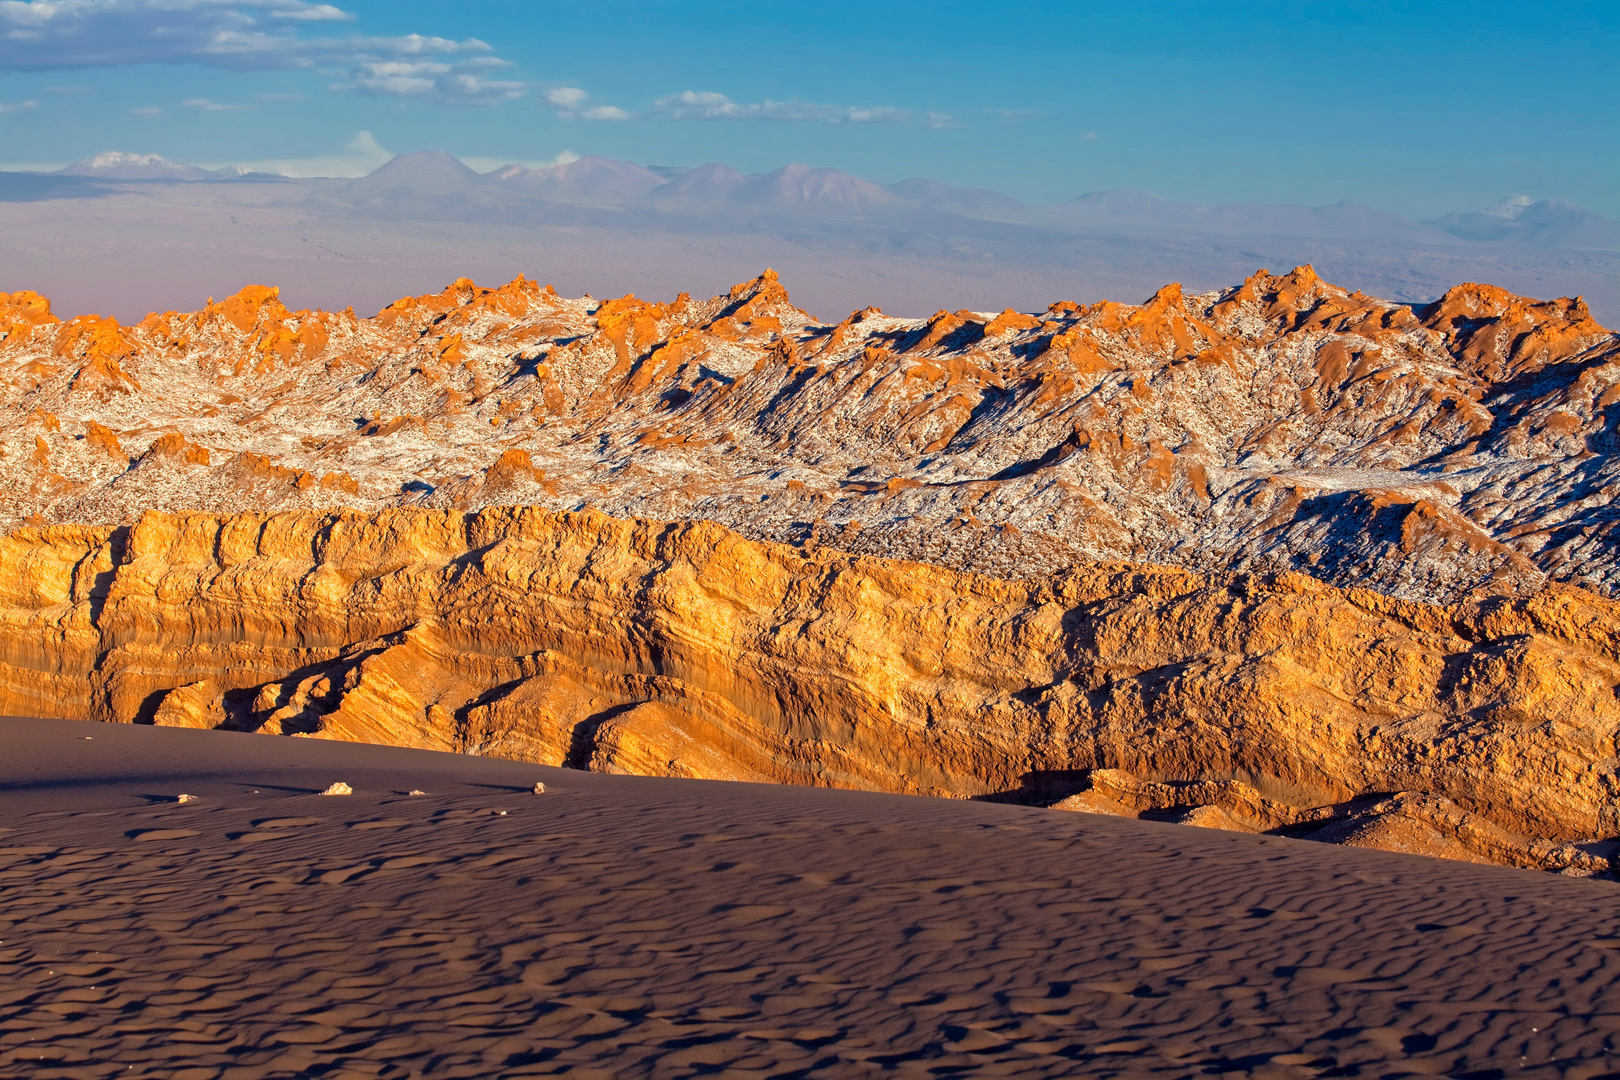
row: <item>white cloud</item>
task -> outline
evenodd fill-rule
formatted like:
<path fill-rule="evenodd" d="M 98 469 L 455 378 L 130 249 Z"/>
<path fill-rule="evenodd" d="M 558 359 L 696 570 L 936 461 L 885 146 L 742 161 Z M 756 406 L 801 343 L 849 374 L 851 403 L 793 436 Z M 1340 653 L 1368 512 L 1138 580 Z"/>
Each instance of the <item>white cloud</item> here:
<path fill-rule="evenodd" d="M 370 93 L 407 95 L 452 105 L 492 104 L 522 94 L 524 83 L 488 77 L 489 69 L 509 65 L 493 56 L 491 46 L 477 39 L 458 40 L 415 34 L 394 37 L 303 35 L 300 28 L 352 20 L 352 15 L 332 5 L 295 0 L 0 0 L 0 71 L 33 71 L 147 64 L 194 64 L 237 71 L 328 68 L 340 72 L 340 87 Z M 418 65 L 411 73 L 392 70 L 399 64 Z"/>
<path fill-rule="evenodd" d="M 379 93 L 410 95 L 431 92 L 436 85 L 439 77 L 450 73 L 452 69 L 449 64 L 417 61 L 382 61 L 362 64 L 355 78 L 355 83 L 363 89 Z"/>
<path fill-rule="evenodd" d="M 876 107 L 866 108 L 854 107 L 843 111 L 841 116 L 837 113 L 830 113 L 828 118 L 833 122 L 845 121 L 853 123 L 908 123 L 912 114 L 907 110 L 891 107 Z"/>
<path fill-rule="evenodd" d="M 379 145 L 370 131 L 358 131 L 340 151 L 313 157 L 272 159 L 238 163 L 253 171 L 271 173 L 294 177 L 358 177 L 372 171 L 392 158 L 393 153 Z"/>
<path fill-rule="evenodd" d="M 930 129 L 937 130 L 957 129 L 964 127 L 951 114 L 937 111 L 928 111 L 925 117 L 926 126 Z"/>
<path fill-rule="evenodd" d="M 163 115 L 163 109 L 153 106 L 136 107 L 129 110 L 129 115 L 142 118 Z"/>
<path fill-rule="evenodd" d="M 477 58 L 463 62 L 392 59 L 360 62 L 348 82 L 336 84 L 333 89 L 355 89 L 368 94 L 420 97 L 447 104 L 466 105 L 492 104 L 522 96 L 527 86 L 520 81 L 492 79 L 481 73 L 493 66 L 504 66 L 504 62 L 491 62 L 492 58 Z"/>
<path fill-rule="evenodd" d="M 32 109 L 37 107 L 38 103 L 36 100 L 28 100 L 12 104 L 4 103 L 0 103 L 0 114 L 8 113 Z"/>
<path fill-rule="evenodd" d="M 353 19 L 352 15 L 331 5 L 303 3 L 289 6 L 272 12 L 273 17 L 302 21 L 347 21 Z"/>
<path fill-rule="evenodd" d="M 580 118 L 597 121 L 618 121 L 632 119 L 634 115 L 616 106 L 602 105 L 583 107 L 589 95 L 585 90 L 575 87 L 560 87 L 546 91 L 545 100 L 555 108 L 559 117 L 563 119 Z"/>
<path fill-rule="evenodd" d="M 248 107 L 243 105 L 231 105 L 218 103 L 202 98 L 193 98 L 182 102 L 182 107 L 195 109 L 208 112 L 217 112 L 236 111 Z"/>
<path fill-rule="evenodd" d="M 757 103 L 738 103 L 721 93 L 687 91 L 659 99 L 654 103 L 663 115 L 676 120 L 746 120 L 811 121 L 829 124 L 852 123 L 908 123 L 912 118 L 909 110 L 891 107 L 850 107 L 795 101 L 775 101 L 767 99 Z"/>

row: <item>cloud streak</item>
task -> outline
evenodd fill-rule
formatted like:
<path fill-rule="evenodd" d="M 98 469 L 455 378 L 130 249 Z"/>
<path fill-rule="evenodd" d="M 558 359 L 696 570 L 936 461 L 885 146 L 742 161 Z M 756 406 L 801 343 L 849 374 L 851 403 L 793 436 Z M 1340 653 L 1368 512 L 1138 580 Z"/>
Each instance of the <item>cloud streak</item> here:
<path fill-rule="evenodd" d="M 449 105 L 488 105 L 522 95 L 525 84 L 494 75 L 510 65 L 494 56 L 489 44 L 474 38 L 459 40 L 416 34 L 390 37 L 305 33 L 307 29 L 352 21 L 353 15 L 332 5 L 301 0 L 0 0 L 0 71 L 37 71 L 153 64 L 192 64 L 234 71 L 321 69 L 339 73 L 339 87 L 366 93 L 413 97 Z"/>
<path fill-rule="evenodd" d="M 217 103 L 205 98 L 194 98 L 182 102 L 182 107 L 195 109 L 207 112 L 219 112 L 236 111 L 246 108 L 246 106 Z"/>
<path fill-rule="evenodd" d="M 509 65 L 490 56 L 459 62 L 442 59 L 389 59 L 361 60 L 347 82 L 335 83 L 333 89 L 353 89 L 371 95 L 415 97 L 447 104 L 470 105 L 491 104 L 523 96 L 527 85 L 520 81 L 490 78 L 493 69 Z"/>
<path fill-rule="evenodd" d="M 912 120 L 910 110 L 890 107 L 862 107 L 827 105 L 794 100 L 778 101 L 767 99 L 757 103 L 738 103 L 721 93 L 689 91 L 657 99 L 655 104 L 661 115 L 677 120 L 729 121 L 751 120 L 772 121 L 807 121 L 827 124 L 862 123 L 906 124 Z"/>
<path fill-rule="evenodd" d="M 634 118 L 632 113 L 611 105 L 584 106 L 589 95 L 585 90 L 575 87 L 557 87 L 546 92 L 545 99 L 556 110 L 559 117 L 563 119 L 579 118 L 598 121 L 620 121 Z"/>

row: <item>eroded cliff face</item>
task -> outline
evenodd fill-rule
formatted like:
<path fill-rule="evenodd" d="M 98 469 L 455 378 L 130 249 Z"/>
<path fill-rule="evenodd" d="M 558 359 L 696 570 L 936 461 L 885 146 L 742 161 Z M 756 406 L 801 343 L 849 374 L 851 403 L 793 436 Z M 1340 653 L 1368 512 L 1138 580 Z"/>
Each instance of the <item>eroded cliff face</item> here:
<path fill-rule="evenodd" d="M 1329 581 L 1428 601 L 1538 588 L 1548 578 L 1608 591 L 1620 584 L 1614 493 L 1620 490 L 1620 339 L 1595 322 L 1580 299 L 1530 300 L 1487 285 L 1461 284 L 1428 306 L 1396 304 L 1335 287 L 1304 267 L 1195 297 L 1169 285 L 1140 305 L 1055 303 L 1039 313 L 942 311 L 927 319 L 896 319 L 870 308 L 830 324 L 797 309 L 771 272 L 708 300 L 570 299 L 522 278 L 493 290 L 460 279 L 438 295 L 402 299 L 374 316 L 286 309 L 273 288 L 255 286 L 195 312 L 153 314 L 134 327 L 88 315 L 61 322 L 34 293 L 0 294 L 0 528 L 25 522 L 127 524 L 147 509 L 225 512 L 410 505 L 462 509 L 517 503 L 673 520 L 712 519 L 754 538 L 811 543 L 1011 577 L 1045 574 L 1097 559 L 1165 563 L 1203 571 L 1301 571 Z"/>
<path fill-rule="evenodd" d="M 1620 834 L 1616 742 L 1620 726 L 1620 604 L 1572 587 L 1437 606 L 1327 585 L 1299 574 L 1210 576 L 1153 566 L 1099 565 L 1036 583 L 750 540 L 710 523 L 668 524 L 495 506 L 474 513 L 417 509 L 229 515 L 144 513 L 133 527 L 22 527 L 0 540 L 0 712 L 237 729 L 453 750 L 629 773 L 758 780 L 956 796 L 995 796 L 1297 834 L 1587 873 L 1608 869 L 1609 844 L 1587 842 Z"/>

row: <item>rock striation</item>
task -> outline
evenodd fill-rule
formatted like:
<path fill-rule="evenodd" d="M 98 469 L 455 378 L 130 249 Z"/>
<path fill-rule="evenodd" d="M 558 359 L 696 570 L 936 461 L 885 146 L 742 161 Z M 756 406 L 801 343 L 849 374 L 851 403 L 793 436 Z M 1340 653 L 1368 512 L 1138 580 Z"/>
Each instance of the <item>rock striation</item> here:
<path fill-rule="evenodd" d="M 374 316 L 286 309 L 274 288 L 255 286 L 196 312 L 153 314 L 132 327 L 91 315 L 60 322 L 40 295 L 0 294 L 0 466 L 11 481 L 0 495 L 0 528 L 27 523 L 132 524 L 144 510 L 231 512 L 415 506 L 462 510 L 514 503 L 666 520 L 715 520 L 749 537 L 911 559 L 1006 577 L 1045 575 L 1096 560 L 1167 564 L 1204 572 L 1302 572 L 1331 583 L 1438 603 L 1565 582 L 1609 594 L 1620 580 L 1613 495 L 1619 490 L 1620 342 L 1576 299 L 1532 301 L 1486 285 L 1459 285 L 1429 305 L 1396 304 L 1337 288 L 1305 267 L 1197 296 L 1168 285 L 1142 305 L 1055 303 L 1040 313 L 941 311 L 926 320 L 896 319 L 869 308 L 828 324 L 795 307 L 772 272 L 706 300 L 570 299 L 522 278 L 491 291 L 462 278 L 440 294 L 402 299 Z"/>
<path fill-rule="evenodd" d="M 909 321 L 869 308 L 828 324 L 795 307 L 771 271 L 708 300 L 573 299 L 521 278 L 493 291 L 460 279 L 440 294 L 402 299 L 374 316 L 286 309 L 275 289 L 255 286 L 196 312 L 153 314 L 132 327 L 91 315 L 60 321 L 37 293 L 0 294 L 0 470 L 0 711 L 401 744 L 627 773 L 745 779 L 1030 802 L 1592 874 L 1620 858 L 1617 458 L 1620 342 L 1575 299 L 1532 301 L 1486 285 L 1460 285 L 1429 305 L 1394 304 L 1332 286 L 1306 267 L 1197 296 L 1168 285 L 1142 305 L 1054 303 L 1040 313 L 955 311 Z"/>
<path fill-rule="evenodd" d="M 131 525 L 24 526 L 0 539 L 0 713 L 208 727 L 443 749 L 616 772 L 749 780 L 1025 801 L 1390 847 L 1583 874 L 1608 872 L 1619 825 L 1620 604 L 1569 585 L 1438 605 L 1328 584 L 1296 572 L 1215 574 L 1128 563 L 1097 563 L 1038 580 L 1011 580 L 809 546 L 754 542 L 711 522 L 666 523 L 521 507 L 422 508 L 265 514 L 144 513 Z"/>

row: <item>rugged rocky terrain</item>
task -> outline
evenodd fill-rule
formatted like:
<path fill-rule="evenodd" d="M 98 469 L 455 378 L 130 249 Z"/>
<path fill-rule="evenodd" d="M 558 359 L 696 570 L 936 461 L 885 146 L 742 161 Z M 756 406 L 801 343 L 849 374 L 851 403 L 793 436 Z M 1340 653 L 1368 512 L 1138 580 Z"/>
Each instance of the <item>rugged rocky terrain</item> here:
<path fill-rule="evenodd" d="M 132 527 L 20 527 L 0 542 L 0 713 L 246 730 L 451 750 L 616 772 L 752 780 L 1023 801 L 1290 834 L 1585 874 L 1608 873 L 1616 855 L 1620 660 L 1620 605 L 1567 586 L 1443 607 L 1328 586 L 1299 573 L 1214 577 L 1165 568 L 1100 564 L 1040 581 L 1008 581 L 915 563 L 748 541 L 711 523 L 668 524 L 508 507 L 472 512 L 413 509 L 227 516 L 147 513 Z"/>
<path fill-rule="evenodd" d="M 1039 313 L 943 311 L 924 321 L 889 318 L 872 308 L 824 325 L 795 307 L 771 272 L 709 300 L 568 299 L 522 278 L 492 291 L 462 279 L 438 295 L 403 299 L 374 316 L 285 309 L 273 288 L 254 287 L 196 312 L 153 314 L 134 327 L 89 315 L 59 323 L 42 296 L 0 295 L 0 457 L 11 483 L 0 499 L 0 523 L 129 523 L 146 508 L 224 512 L 333 507 L 534 505 L 664 519 L 711 519 L 755 538 L 823 545 L 1009 576 L 1041 575 L 1095 558 L 1162 563 L 1203 570 L 1300 570 L 1320 579 L 1417 599 L 1452 600 L 1479 590 L 1514 593 L 1560 580 L 1607 592 L 1616 584 L 1614 426 L 1620 418 L 1620 340 L 1593 320 L 1580 300 L 1531 301 L 1485 285 L 1459 285 L 1428 306 L 1393 304 L 1332 287 L 1306 267 L 1196 297 L 1168 285 L 1143 305 L 1058 303 Z"/>
<path fill-rule="evenodd" d="M 263 731 L 429 747 L 619 772 L 745 779 L 1003 799 L 1291 834 L 1592 875 L 1616 859 L 1620 658 L 1613 496 L 1620 344 L 1577 300 L 1535 301 L 1468 284 L 1421 308 L 1345 293 L 1303 268 L 1197 297 L 1168 285 L 1144 305 L 1058 303 L 1037 314 L 953 312 L 907 321 L 868 309 L 826 325 L 795 308 L 771 272 L 709 300 L 568 299 L 522 278 L 493 291 L 460 280 L 441 294 L 400 300 L 374 317 L 286 310 L 273 288 L 254 287 L 195 313 L 152 315 L 133 328 L 91 315 L 60 323 L 37 294 L 0 296 L 0 457 L 7 474 L 0 559 L 0 712 Z"/>

